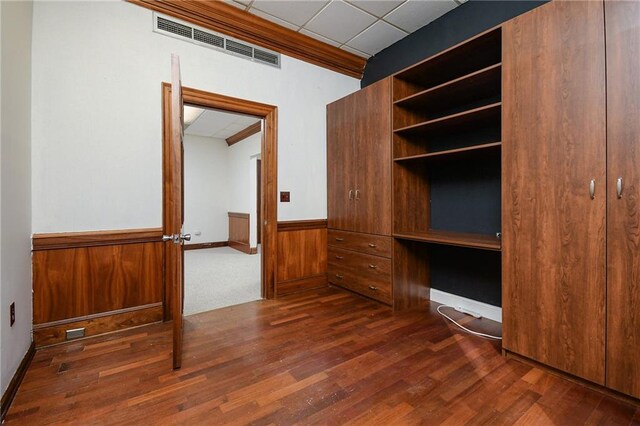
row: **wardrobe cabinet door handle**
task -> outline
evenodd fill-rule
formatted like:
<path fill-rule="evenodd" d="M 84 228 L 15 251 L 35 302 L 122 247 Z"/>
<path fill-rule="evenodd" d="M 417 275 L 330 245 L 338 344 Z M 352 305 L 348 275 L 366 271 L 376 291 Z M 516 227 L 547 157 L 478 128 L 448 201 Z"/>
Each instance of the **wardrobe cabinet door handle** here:
<path fill-rule="evenodd" d="M 379 289 L 376 287 L 371 285 L 370 284 L 369 289 L 373 291 L 377 291 Z"/>
<path fill-rule="evenodd" d="M 367 245 L 372 248 L 378 247 L 375 245 L 377 244 L 370 243 Z"/>
<path fill-rule="evenodd" d="M 336 278 L 341 279 L 345 278 L 344 277 L 344 276 L 340 274 L 336 274 Z"/>
<path fill-rule="evenodd" d="M 591 199 L 595 199 L 595 179 L 591 179 L 589 186 L 589 191 L 590 197 Z"/>
<path fill-rule="evenodd" d="M 355 190 L 355 199 L 357 202 L 360 198 L 360 192 L 359 190 Z"/>
<path fill-rule="evenodd" d="M 335 240 L 339 242 L 343 242 L 344 240 L 344 238 L 342 238 L 336 237 Z"/>
<path fill-rule="evenodd" d="M 342 256 L 336 255 L 335 258 L 339 260 L 343 260 L 345 258 Z"/>
<path fill-rule="evenodd" d="M 623 186 L 623 178 L 621 177 L 620 176 L 617 180 L 616 185 L 616 189 L 617 197 L 618 199 L 622 198 Z"/>
<path fill-rule="evenodd" d="M 370 269 L 377 269 L 377 265 L 371 264 L 368 265 Z"/>
<path fill-rule="evenodd" d="M 353 190 L 350 189 L 348 195 L 349 200 L 353 200 Z"/>

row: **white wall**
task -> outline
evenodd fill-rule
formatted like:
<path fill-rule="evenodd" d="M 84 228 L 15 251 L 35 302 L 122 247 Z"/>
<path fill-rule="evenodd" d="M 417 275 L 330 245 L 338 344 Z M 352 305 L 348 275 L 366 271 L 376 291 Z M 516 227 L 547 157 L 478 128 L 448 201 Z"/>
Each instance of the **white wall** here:
<path fill-rule="evenodd" d="M 262 131 L 233 145 L 228 148 L 228 165 L 229 187 L 229 211 L 244 213 L 251 213 L 252 208 L 250 192 L 256 183 L 251 180 L 252 169 L 255 165 L 255 160 L 252 166 L 251 158 L 261 153 L 261 147 Z"/>
<path fill-rule="evenodd" d="M 359 89 L 358 80 L 297 60 L 282 56 L 282 70 L 255 63 L 152 32 L 152 12 L 126 2 L 38 2 L 34 5 L 32 126 L 33 162 L 33 232 L 46 232 L 153 227 L 162 225 L 161 188 L 161 81 L 170 81 L 170 53 L 177 53 L 181 59 L 183 84 L 190 87 L 279 106 L 278 187 L 292 192 L 292 203 L 279 204 L 279 220 L 326 218 L 326 181 L 325 104 Z"/>
<path fill-rule="evenodd" d="M 259 225 L 257 221 L 257 215 L 259 207 L 257 197 L 257 186 L 258 182 L 257 167 L 257 161 L 261 158 L 261 154 L 257 154 L 250 157 L 249 178 L 250 183 L 249 194 L 249 199 L 250 205 L 249 209 L 250 219 L 250 247 L 257 247 L 258 242 L 257 239 L 257 230 Z"/>
<path fill-rule="evenodd" d="M 185 232 L 193 234 L 191 243 L 228 241 L 228 203 L 229 193 L 227 179 L 228 167 L 227 169 L 228 145 L 224 139 L 185 135 L 184 140 L 184 207 L 185 217 L 184 226 Z M 201 236 L 195 235 L 195 231 L 201 231 Z"/>
<path fill-rule="evenodd" d="M 1 123 L 0 172 L 0 297 L 1 356 L 0 385 L 3 394 L 31 343 L 32 308 L 31 295 L 31 261 L 30 254 L 31 212 L 31 40 L 33 6 L 31 2 L 0 2 L 0 29 L 1 37 L 0 86 L 2 119 Z M 9 326 L 9 306 L 13 301 L 16 305 L 16 321 L 13 327 Z"/>

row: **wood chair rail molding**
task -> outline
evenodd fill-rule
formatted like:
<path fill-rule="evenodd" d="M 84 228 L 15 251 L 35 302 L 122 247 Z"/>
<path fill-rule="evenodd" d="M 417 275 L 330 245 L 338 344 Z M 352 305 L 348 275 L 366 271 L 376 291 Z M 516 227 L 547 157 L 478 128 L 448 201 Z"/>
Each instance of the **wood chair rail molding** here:
<path fill-rule="evenodd" d="M 220 1 L 212 0 L 126 0 L 130 3 L 187 21 L 281 53 L 361 80 L 366 62 L 366 59 L 279 25 Z"/>
<path fill-rule="evenodd" d="M 310 220 L 303 220 L 281 221 L 278 222 L 278 231 L 282 232 L 299 230 L 322 229 L 327 229 L 327 219 L 312 219 Z"/>
<path fill-rule="evenodd" d="M 115 245 L 155 242 L 161 242 L 163 233 L 162 228 L 147 228 L 143 229 L 131 229 L 58 233 L 41 233 L 33 234 L 32 239 L 32 243 L 33 251 L 76 248 Z"/>
<path fill-rule="evenodd" d="M 262 124 L 260 120 L 233 135 L 225 139 L 228 145 L 229 146 L 233 146 L 232 145 L 241 141 L 255 134 L 259 133 L 262 129 Z"/>
<path fill-rule="evenodd" d="M 255 116 L 263 119 L 262 154 L 262 192 L 263 196 L 262 217 L 264 223 L 262 237 L 263 252 L 262 265 L 262 297 L 269 299 L 274 298 L 275 294 L 277 247 L 277 107 L 270 105 L 207 92 L 187 87 L 182 87 L 184 104 Z M 170 146 L 169 127 L 171 84 L 162 82 L 163 100 L 163 152 L 166 153 Z M 164 223 L 168 223 L 167 215 L 170 214 L 167 181 L 163 185 L 163 211 Z M 165 306 L 170 306 L 172 295 L 170 289 L 165 289 Z M 163 162 L 163 175 L 170 173 L 166 159 Z M 165 320 L 171 319 L 169 315 L 165 313 Z M 170 262 L 169 258 L 165 260 L 166 264 Z"/>

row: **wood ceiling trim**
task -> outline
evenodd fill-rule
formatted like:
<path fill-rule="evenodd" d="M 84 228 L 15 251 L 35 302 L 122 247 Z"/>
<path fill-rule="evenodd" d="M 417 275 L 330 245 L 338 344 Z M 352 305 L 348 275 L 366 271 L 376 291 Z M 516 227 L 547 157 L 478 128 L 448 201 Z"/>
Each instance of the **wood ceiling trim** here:
<path fill-rule="evenodd" d="M 217 0 L 126 0 L 130 3 L 187 21 L 198 25 L 272 50 L 358 79 L 362 78 L 366 60 L 358 56 L 267 20 Z"/>
<path fill-rule="evenodd" d="M 235 134 L 225 139 L 228 145 L 229 146 L 233 146 L 232 145 L 241 141 L 255 134 L 260 132 L 262 129 L 262 124 L 260 120 Z"/>

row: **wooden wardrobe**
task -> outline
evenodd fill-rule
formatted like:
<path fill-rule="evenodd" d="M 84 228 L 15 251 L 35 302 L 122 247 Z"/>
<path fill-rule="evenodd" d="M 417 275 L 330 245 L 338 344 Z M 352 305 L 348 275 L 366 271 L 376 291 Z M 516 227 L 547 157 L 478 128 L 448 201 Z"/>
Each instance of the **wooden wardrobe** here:
<path fill-rule="evenodd" d="M 505 350 L 635 397 L 640 397 L 640 213 L 637 202 L 640 197 L 640 67 L 640 5 L 636 2 L 554 1 L 503 24 L 503 346 Z"/>
<path fill-rule="evenodd" d="M 388 304 L 392 304 L 391 265 L 391 116 L 391 80 L 387 78 L 327 106 L 328 224 L 328 281 L 332 283 Z"/>

